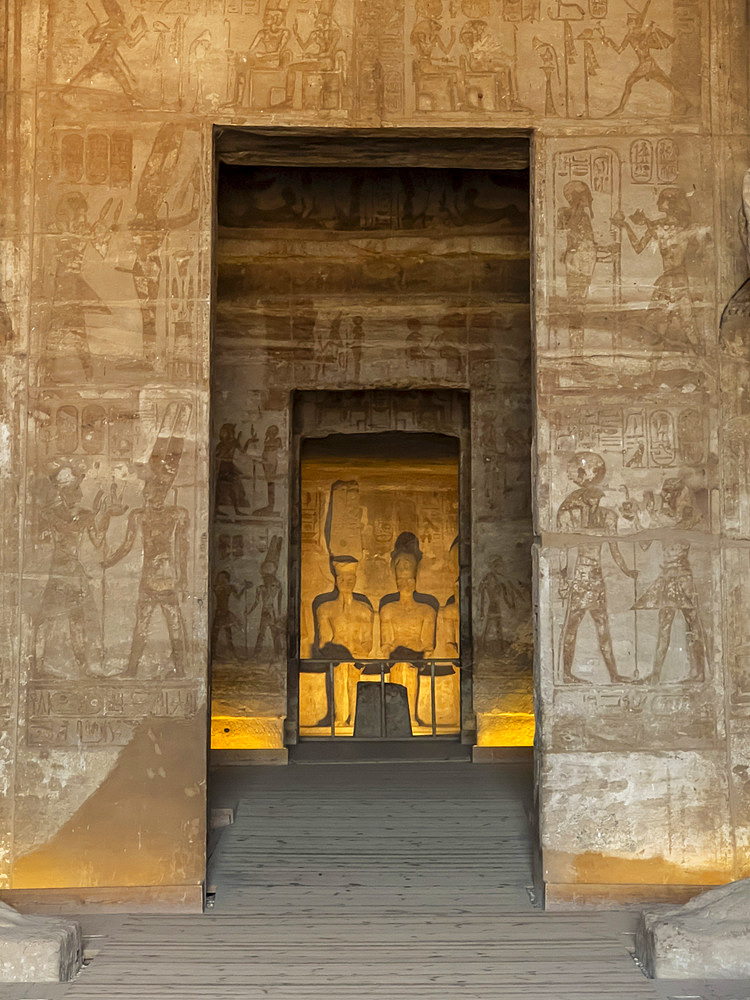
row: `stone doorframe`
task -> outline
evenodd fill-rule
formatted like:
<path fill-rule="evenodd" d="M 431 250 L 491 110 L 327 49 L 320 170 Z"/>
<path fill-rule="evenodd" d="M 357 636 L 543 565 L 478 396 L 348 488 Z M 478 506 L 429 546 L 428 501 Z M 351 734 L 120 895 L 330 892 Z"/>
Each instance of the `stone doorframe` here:
<path fill-rule="evenodd" d="M 439 169 L 466 168 L 481 170 L 530 170 L 529 189 L 531 203 L 534 189 L 532 130 L 485 128 L 384 128 L 377 129 L 288 127 L 249 127 L 216 125 L 213 130 L 215 179 L 216 186 L 219 163 L 241 166 L 334 167 L 418 167 Z M 462 681 L 462 742 L 475 744 L 477 728 L 473 707 L 471 652 L 465 657 L 468 667 Z M 284 729 L 284 742 L 288 746 L 297 742 L 298 722 L 298 683 L 296 671 L 290 668 L 287 676 L 289 713 Z M 294 537 L 290 534 L 289 632 L 293 643 L 298 635 L 298 603 L 294 598 Z M 469 565 L 470 531 L 462 555 L 462 594 L 468 609 L 471 591 L 466 570 Z M 469 435 L 467 431 L 466 442 L 461 441 L 462 465 L 468 478 Z M 467 478 L 462 515 L 470 517 L 468 500 L 472 487 Z M 469 618 L 462 613 L 462 629 L 466 627 L 466 650 L 471 650 Z M 534 317 L 531 309 L 529 319 L 532 343 L 532 369 L 534 352 Z M 366 389 L 397 390 L 397 386 L 362 386 Z M 289 529 L 294 530 L 295 506 L 291 504 Z M 217 229 L 217 199 L 214 195 L 213 228 Z M 293 664 L 292 645 L 286 663 Z M 293 438 L 298 452 L 300 437 Z M 532 262 L 534 257 L 533 246 L 529 246 Z M 533 289 L 533 273 L 528 281 Z M 532 374 L 532 409 L 534 395 Z"/>

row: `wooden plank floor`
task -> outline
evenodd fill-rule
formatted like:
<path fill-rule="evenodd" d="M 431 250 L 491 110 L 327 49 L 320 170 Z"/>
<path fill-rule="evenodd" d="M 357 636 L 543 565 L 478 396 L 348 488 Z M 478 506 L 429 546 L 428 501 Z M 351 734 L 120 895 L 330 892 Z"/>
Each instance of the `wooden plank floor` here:
<path fill-rule="evenodd" d="M 529 765 L 439 764 L 291 766 L 287 768 L 225 768 L 213 778 L 213 805 L 237 804 L 237 822 L 223 832 L 208 875 L 216 891 L 214 906 L 204 915 L 113 917 L 91 965 L 69 987 L 0 988 L 1 1000 L 91 1000 L 189 1000 L 193 998 L 299 1000 L 552 1000 L 730 997 L 750 1000 L 750 992 L 694 992 L 672 983 L 672 992 L 645 979 L 631 959 L 633 917 L 627 914 L 546 914 L 530 901 Z M 96 917 L 87 917 L 85 930 L 96 930 Z"/>

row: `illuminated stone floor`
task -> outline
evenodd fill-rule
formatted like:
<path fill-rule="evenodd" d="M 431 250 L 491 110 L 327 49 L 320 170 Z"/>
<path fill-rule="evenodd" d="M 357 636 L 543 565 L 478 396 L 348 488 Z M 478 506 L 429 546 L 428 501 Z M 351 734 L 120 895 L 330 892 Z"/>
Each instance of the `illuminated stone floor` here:
<path fill-rule="evenodd" d="M 287 1000 L 573 1000 L 601 998 L 676 1000 L 750 1000 L 750 983 L 654 983 L 645 979 L 631 959 L 633 915 L 621 913 L 546 914 L 531 903 L 530 840 L 527 823 L 531 784 L 530 762 L 475 766 L 465 763 L 293 765 L 287 768 L 223 768 L 213 776 L 213 806 L 237 805 L 237 822 L 222 833 L 208 873 L 216 899 L 205 915 L 84 917 L 91 961 L 73 985 L 0 987 L 1 1000 L 85 1000 L 228 998 Z"/>

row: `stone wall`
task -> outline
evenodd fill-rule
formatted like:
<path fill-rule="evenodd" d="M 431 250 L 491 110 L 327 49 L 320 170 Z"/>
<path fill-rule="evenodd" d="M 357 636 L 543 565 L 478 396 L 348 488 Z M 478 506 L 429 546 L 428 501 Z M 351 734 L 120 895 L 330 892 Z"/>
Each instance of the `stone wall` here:
<path fill-rule="evenodd" d="M 18 1 L 9 7 L 0 59 L 4 78 L 0 333 L 4 340 L 0 499 L 5 530 L 2 565 L 0 885 L 8 889 L 155 886 L 181 904 L 198 905 L 203 868 L 208 617 L 209 379 L 213 125 L 417 127 L 443 134 L 470 127 L 533 129 L 533 228 L 536 442 L 538 776 L 543 867 L 551 901 L 612 891 L 656 894 L 654 886 L 708 884 L 747 874 L 748 746 L 745 583 L 747 560 L 746 414 L 747 325 L 741 296 L 719 341 L 722 309 L 748 276 L 739 230 L 741 180 L 748 161 L 746 9 L 741 0 L 652 0 L 640 9 L 622 0 L 461 0 L 268 0 Z"/>

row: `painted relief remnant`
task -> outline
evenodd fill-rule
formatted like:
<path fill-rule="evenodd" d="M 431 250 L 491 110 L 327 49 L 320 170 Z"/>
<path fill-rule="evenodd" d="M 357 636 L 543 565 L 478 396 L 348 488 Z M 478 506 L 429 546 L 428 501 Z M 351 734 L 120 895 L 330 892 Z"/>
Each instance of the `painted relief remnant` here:
<path fill-rule="evenodd" d="M 184 619 L 180 605 L 186 593 L 189 515 L 185 507 L 165 503 L 178 473 L 190 411 L 188 404 L 170 404 L 166 410 L 148 463 L 143 471 L 143 506 L 130 511 L 124 541 L 103 563 L 105 569 L 115 566 L 130 552 L 140 531 L 142 541 L 143 561 L 136 605 L 135 623 L 129 661 L 123 676 L 136 677 L 148 641 L 153 612 L 160 607 L 169 635 L 173 665 L 171 671 L 174 677 L 184 677 L 187 665 L 187 639 Z"/>
<path fill-rule="evenodd" d="M 703 354 L 703 346 L 695 315 L 688 271 L 688 258 L 708 238 L 707 228 L 692 223 L 690 203 L 684 189 L 669 186 L 660 192 L 657 199 L 657 210 L 662 214 L 651 219 L 640 208 L 627 219 L 621 210 L 613 216 L 612 223 L 625 231 L 636 254 L 640 255 L 654 243 L 661 253 L 663 271 L 656 282 L 648 312 L 648 322 L 657 339 L 657 346 L 663 350 L 691 351 L 695 354 Z M 635 232 L 634 226 L 643 231 L 640 235 Z"/>
<path fill-rule="evenodd" d="M 623 39 L 618 45 L 602 31 L 602 38 L 617 54 L 621 54 L 630 47 L 637 59 L 637 65 L 626 79 L 620 102 L 609 116 L 619 115 L 624 112 L 634 88 L 639 82 L 654 82 L 665 88 L 673 94 L 677 107 L 682 113 L 690 107 L 690 103 L 675 83 L 658 64 L 652 52 L 666 50 L 675 42 L 675 38 L 662 30 L 652 21 L 646 20 L 652 0 L 647 0 L 640 11 L 633 8 L 627 16 L 627 31 Z"/>
<path fill-rule="evenodd" d="M 251 585 L 246 580 L 241 587 L 237 587 L 231 580 L 230 573 L 224 569 L 217 573 L 213 586 L 214 603 L 215 601 L 211 638 L 211 645 L 214 657 L 218 659 L 217 653 L 219 646 L 220 639 L 223 638 L 227 650 L 231 659 L 237 662 L 239 658 L 234 644 L 233 629 L 242 627 L 242 623 L 232 611 L 230 605 L 231 599 L 240 599 L 246 592 Z"/>
<path fill-rule="evenodd" d="M 89 205 L 83 194 L 73 191 L 61 197 L 56 207 L 55 220 L 57 235 L 55 251 L 56 262 L 50 316 L 46 327 L 45 366 L 49 376 L 60 376 L 64 358 L 71 353 L 77 358 L 84 377 L 89 382 L 94 376 L 94 365 L 88 335 L 86 315 L 90 313 L 110 314 L 110 309 L 82 275 L 85 255 L 90 246 L 101 258 L 106 255 L 122 206 L 121 202 L 113 209 L 113 199 L 108 199 L 103 205 L 95 222 L 88 222 Z"/>
<path fill-rule="evenodd" d="M 129 24 L 125 13 L 118 0 L 101 0 L 101 5 L 106 14 L 106 20 L 99 20 L 95 13 L 96 23 L 85 32 L 84 38 L 92 46 L 96 46 L 96 51 L 87 63 L 72 77 L 63 91 L 63 99 L 77 88 L 86 87 L 97 75 L 106 77 L 119 88 L 129 105 L 136 108 L 143 106 L 137 94 L 135 77 L 121 51 L 122 47 L 133 48 L 147 35 L 147 26 L 144 17 L 140 14 Z"/>
<path fill-rule="evenodd" d="M 564 682 L 579 682 L 583 679 L 573 673 L 578 629 L 586 614 L 590 614 L 596 629 L 600 651 L 612 683 L 629 679 L 619 673 L 615 660 L 610 632 L 606 589 L 601 564 L 602 540 L 578 545 L 572 578 L 569 577 L 569 557 L 567 549 L 561 555 L 559 595 L 566 602 L 561 642 L 561 656 Z M 589 452 L 579 452 L 568 462 L 568 476 L 579 487 L 568 495 L 557 511 L 557 531 L 600 537 L 617 534 L 617 511 L 600 505 L 605 492 L 599 486 L 606 473 L 606 465 L 599 455 Z M 607 543 L 614 562 L 624 575 L 634 579 L 638 571 L 627 566 L 616 540 Z"/>
<path fill-rule="evenodd" d="M 522 591 L 507 577 L 503 557 L 498 556 L 493 560 L 489 571 L 482 580 L 479 590 L 479 619 L 485 623 L 479 641 L 479 649 L 482 654 L 503 656 L 508 652 L 510 644 L 508 621 L 509 617 L 523 599 Z"/>
<path fill-rule="evenodd" d="M 80 560 L 79 549 L 86 536 L 98 550 L 103 545 L 111 517 L 124 514 L 126 509 L 121 503 L 115 486 L 108 492 L 101 490 L 97 493 L 92 510 L 84 506 L 81 485 L 85 473 L 72 462 L 61 460 L 56 462 L 49 477 L 56 494 L 43 508 L 43 521 L 52 539 L 53 550 L 48 579 L 34 622 L 33 634 L 32 671 L 38 675 L 44 674 L 47 644 L 51 631 L 62 618 L 67 624 L 70 642 L 78 676 L 94 673 L 101 668 L 103 648 L 99 617 L 91 590 L 91 582 Z"/>
<path fill-rule="evenodd" d="M 684 618 L 689 666 L 688 680 L 704 681 L 707 668 L 707 638 L 701 617 L 698 596 L 689 559 L 690 542 L 679 538 L 662 542 L 662 562 L 658 578 L 634 603 L 635 610 L 658 610 L 658 631 L 652 673 L 649 679 L 653 683 L 659 683 L 671 640 L 673 622 L 678 610 Z M 702 515 L 695 496 L 681 477 L 670 477 L 664 481 L 660 495 L 660 506 L 654 517 L 653 525 L 663 525 L 673 529 L 685 531 L 695 529 L 702 521 Z"/>
<path fill-rule="evenodd" d="M 216 474 L 216 486 L 215 503 L 217 510 L 225 509 L 233 511 L 237 515 L 251 512 L 242 480 L 242 474 L 235 461 L 235 453 L 246 454 L 250 444 L 258 441 L 252 428 L 243 445 L 241 435 L 236 432 L 236 424 L 224 423 L 220 428 L 218 441 L 215 448 Z"/>
<path fill-rule="evenodd" d="M 260 616 L 254 652 L 254 656 L 259 659 L 269 638 L 275 657 L 283 655 L 285 628 L 285 623 L 282 617 L 282 587 L 277 575 L 282 543 L 281 536 L 274 536 L 271 540 L 268 550 L 261 566 L 262 583 L 257 587 L 254 601 L 248 610 L 248 615 L 252 614 L 256 608 L 260 607 Z"/>
<path fill-rule="evenodd" d="M 569 343 L 572 352 L 582 354 L 584 344 L 584 310 L 597 258 L 597 247 L 592 222 L 593 200 L 590 188 L 584 181 L 573 180 L 564 185 L 563 194 L 569 205 L 559 211 L 557 224 L 559 230 L 567 234 L 567 244 L 564 255 L 569 313 L 568 327 Z"/>

